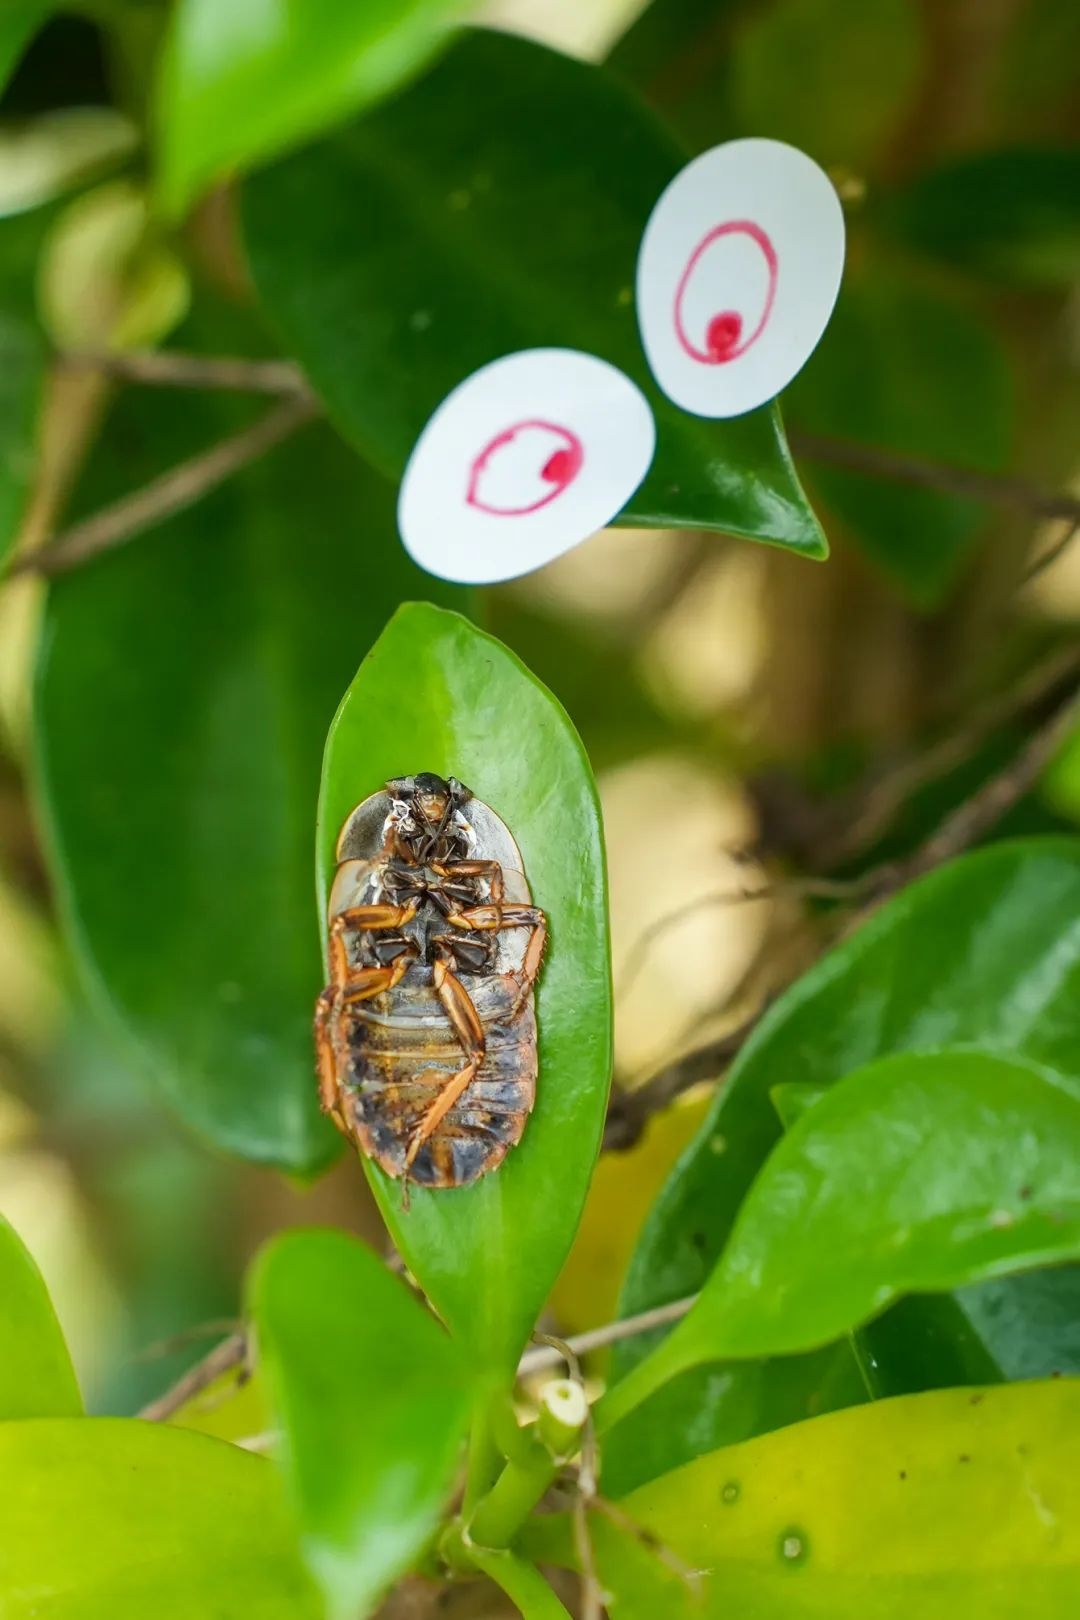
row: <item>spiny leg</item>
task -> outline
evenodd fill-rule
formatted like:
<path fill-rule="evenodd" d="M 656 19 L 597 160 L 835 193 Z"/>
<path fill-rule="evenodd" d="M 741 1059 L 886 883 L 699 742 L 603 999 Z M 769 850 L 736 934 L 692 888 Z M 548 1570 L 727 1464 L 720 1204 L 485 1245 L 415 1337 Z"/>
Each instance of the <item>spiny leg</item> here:
<path fill-rule="evenodd" d="M 331 920 L 329 931 L 329 949 L 332 983 L 342 987 L 351 984 L 357 976 L 369 971 L 363 967 L 356 967 L 349 961 L 345 935 L 350 932 L 380 931 L 402 928 L 414 918 L 419 907 L 419 899 L 413 899 L 401 906 L 380 904 L 358 906 L 340 913 Z"/>
<path fill-rule="evenodd" d="M 339 1107 L 340 1090 L 337 1077 L 337 1063 L 333 1046 L 331 1021 L 338 995 L 337 987 L 327 986 L 317 998 L 315 1017 L 315 1038 L 320 1104 L 323 1111 L 343 1134 L 347 1134 L 347 1128 Z"/>
<path fill-rule="evenodd" d="M 545 913 L 537 907 L 520 904 L 490 904 L 466 909 L 449 914 L 447 920 L 451 925 L 467 930 L 499 930 L 525 926 L 531 930 L 520 974 L 518 994 L 511 1009 L 510 1017 L 516 1017 L 532 989 L 538 975 L 547 941 L 547 923 Z"/>
<path fill-rule="evenodd" d="M 444 958 L 440 958 L 434 966 L 434 983 L 436 991 L 466 1055 L 466 1064 L 447 1080 L 410 1135 L 403 1171 L 407 1186 L 410 1171 L 420 1149 L 430 1137 L 476 1076 L 486 1052 L 486 1043 L 483 1025 L 471 998 Z"/>

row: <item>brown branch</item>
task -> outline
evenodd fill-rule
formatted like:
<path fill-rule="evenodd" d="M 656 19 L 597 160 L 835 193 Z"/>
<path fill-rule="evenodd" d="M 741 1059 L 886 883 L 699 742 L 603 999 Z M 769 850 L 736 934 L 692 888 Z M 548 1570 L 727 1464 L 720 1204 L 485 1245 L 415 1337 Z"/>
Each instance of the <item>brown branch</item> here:
<path fill-rule="evenodd" d="M 1022 577 L 1021 585 L 1026 586 L 1051 567 L 1070 546 L 1080 531 L 1080 518 L 1068 523 L 1060 537 L 1034 558 Z"/>
<path fill-rule="evenodd" d="M 63 370 L 91 370 L 121 381 L 150 386 L 244 392 L 310 398 L 312 393 L 302 371 L 291 362 L 282 360 L 253 360 L 236 357 L 213 357 L 167 350 L 149 350 L 118 353 L 70 351 L 59 354 L 56 361 Z"/>
<path fill-rule="evenodd" d="M 982 784 L 977 791 L 950 813 L 928 839 L 902 860 L 884 863 L 849 881 L 845 897 L 862 905 L 849 926 L 859 926 L 871 909 L 912 882 L 961 854 L 983 837 L 1032 789 L 1080 717 L 1080 694 L 1073 683 L 1066 696 L 1009 764 Z M 619 1150 L 634 1145 L 651 1115 L 665 1108 L 681 1094 L 702 1081 L 720 1078 L 750 1035 L 766 1009 L 764 1005 L 733 1030 L 680 1058 L 631 1091 L 620 1091 L 612 1098 L 602 1148 Z"/>
<path fill-rule="evenodd" d="M 316 408 L 309 399 L 290 399 L 276 406 L 253 424 L 176 467 L 140 489 L 77 524 L 58 537 L 15 558 L 6 571 L 5 579 L 29 572 L 51 577 L 66 572 L 103 553 L 119 547 L 150 527 L 191 506 L 244 467 L 262 456 L 315 416 Z"/>
<path fill-rule="evenodd" d="M 787 434 L 792 451 L 808 459 L 919 487 L 929 488 L 989 504 L 1018 507 L 1040 517 L 1057 518 L 1080 524 L 1080 500 L 1070 495 L 1048 491 L 1019 478 L 946 465 L 884 449 L 789 428 Z"/>
<path fill-rule="evenodd" d="M 166 1421 L 190 1401 L 226 1373 L 245 1366 L 248 1356 L 248 1339 L 242 1331 L 228 1336 L 183 1375 L 162 1395 L 142 1408 L 138 1416 L 146 1421 L 157 1422 Z"/>

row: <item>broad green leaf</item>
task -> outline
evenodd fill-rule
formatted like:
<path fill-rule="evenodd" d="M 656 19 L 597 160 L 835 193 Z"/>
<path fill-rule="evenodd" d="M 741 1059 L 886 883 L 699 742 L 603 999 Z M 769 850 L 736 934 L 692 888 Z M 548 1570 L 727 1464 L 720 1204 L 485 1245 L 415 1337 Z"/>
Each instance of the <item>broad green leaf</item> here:
<path fill-rule="evenodd" d="M 169 1426 L 119 1419 L 32 1420 L 0 1425 L 0 1611 L 7 1620 L 144 1620 L 151 1614 L 161 1620 L 257 1615 L 260 1620 L 321 1620 L 321 1604 L 300 1560 L 296 1532 L 285 1509 L 279 1480 L 270 1462 L 222 1442 Z"/>
<path fill-rule="evenodd" d="M 915 287 L 886 271 L 848 277 L 829 330 L 787 395 L 791 421 L 812 432 L 957 466 L 992 472 L 1003 470 L 1008 457 L 1013 415 L 1012 383 L 1005 350 L 992 330 L 968 307 Z M 810 457 L 803 463 L 808 480 L 861 549 L 917 606 L 935 607 L 954 586 L 986 516 L 986 508 L 971 499 L 819 464 Z"/>
<path fill-rule="evenodd" d="M 699 1600 L 654 1550 L 597 1514 L 590 1523 L 602 1584 L 614 1595 L 610 1610 L 622 1620 L 666 1619 L 815 1620 L 950 1620 L 958 1612 L 978 1613 L 980 1620 L 1014 1620 L 1022 1614 L 1064 1620 L 1074 1615 L 1080 1582 L 1080 1475 L 1075 1464 L 1075 1439 L 1080 1419 L 1080 1382 L 1057 1381 L 977 1390 L 953 1390 L 883 1402 L 816 1420 L 701 1458 L 634 1493 L 622 1504 L 630 1519 L 698 1574 Z M 575 1564 L 572 1530 L 564 1515 L 533 1522 L 522 1541 L 532 1556 Z"/>
<path fill-rule="evenodd" d="M 871 1397 L 867 1380 L 848 1338 L 807 1354 L 703 1366 L 672 1378 L 638 1409 L 630 1413 L 604 1438 L 602 1484 L 605 1496 L 619 1498 L 644 1483 L 711 1450 L 867 1401 Z M 660 1334 L 646 1342 L 663 1342 Z"/>
<path fill-rule="evenodd" d="M 0 563 L 17 535 L 35 474 L 37 425 L 46 368 L 46 348 L 34 308 L 34 285 L 38 255 L 48 223 L 46 211 L 38 214 L 0 222 Z"/>
<path fill-rule="evenodd" d="M 282 1437 L 280 1459 L 299 1520 L 305 1556 L 327 1599 L 329 1616 L 352 1620 L 369 1612 L 378 1596 L 409 1567 L 431 1533 L 450 1490 L 476 1386 L 462 1354 L 401 1280 L 354 1238 L 330 1230 L 287 1232 L 261 1254 L 249 1283 L 248 1298 L 258 1336 L 260 1363 Z"/>
<path fill-rule="evenodd" d="M 779 138 L 803 149 L 824 165 L 842 164 L 858 173 L 864 172 L 895 133 L 918 88 L 923 57 L 919 11 L 909 0 L 803 0 L 778 0 L 751 18 L 737 38 L 731 69 L 733 103 L 746 133 Z"/>
<path fill-rule="evenodd" d="M 786 1135 L 766 1162 L 743 1203 L 726 1247 L 692 1311 L 656 1352 L 631 1375 L 644 1388 L 666 1367 L 669 1373 L 723 1358 L 757 1357 L 805 1351 L 854 1329 L 901 1295 L 950 1289 L 1013 1270 L 1080 1257 L 1080 1081 L 1070 1087 L 1034 1066 L 966 1050 L 884 1057 L 838 1082 Z M 618 1387 L 609 1399 L 615 1409 L 628 1397 Z"/>
<path fill-rule="evenodd" d="M 539 1074 L 535 1106 L 522 1139 L 497 1170 L 464 1189 L 433 1190 L 413 1186 L 409 1211 L 402 1209 L 402 1187 L 365 1160 L 365 1169 L 397 1247 L 451 1331 L 480 1362 L 504 1373 L 513 1368 L 574 1238 L 599 1145 L 611 1072 L 611 997 L 605 872 L 600 817 L 593 777 L 576 734 L 562 709 L 506 649 L 459 617 L 427 605 L 409 604 L 396 614 L 360 669 L 341 706 L 327 740 L 319 818 L 320 912 L 323 917 L 338 831 L 352 808 L 394 775 L 425 770 L 456 776 L 504 819 L 519 844 L 534 901 L 547 914 L 551 939 L 538 985 Z"/>
<path fill-rule="evenodd" d="M 39 27 L 53 9 L 52 0 L 6 0 L 0 15 L 0 92 L 6 86 L 24 50 Z"/>
<path fill-rule="evenodd" d="M 371 0 L 350 4 L 332 0 L 178 0 L 165 46 L 158 95 L 161 197 L 169 212 L 181 212 L 207 185 L 278 152 L 384 96 L 421 66 L 441 43 L 448 14 L 459 8 L 452 0 Z"/>
<path fill-rule="evenodd" d="M 247 1158 L 305 1173 L 325 1164 L 335 1153 L 335 1133 L 318 1115 L 310 1021 L 322 971 L 310 897 L 311 847 L 322 743 L 340 693 L 389 612 L 421 577 L 404 556 L 394 531 L 392 493 L 322 426 L 312 425 L 190 509 L 55 584 L 47 605 L 36 680 L 37 773 L 49 861 L 67 935 L 98 1006 L 126 1036 L 134 1059 L 156 1081 L 174 1110 L 208 1139 Z M 89 465 L 79 504 L 87 511 L 118 497 L 251 418 L 250 404 L 152 391 L 122 398 Z M 243 340 L 229 324 L 213 338 L 216 352 L 234 352 Z"/>
<path fill-rule="evenodd" d="M 67 1346 L 46 1288 L 36 1264 L 12 1227 L 0 1218 L 0 1421 L 40 1417 L 67 1417 L 81 1414 L 82 1404 Z"/>
<path fill-rule="evenodd" d="M 922 251 L 995 280 L 1027 286 L 1069 286 L 1080 276 L 1080 152 L 1074 147 L 1018 147 L 958 158 L 914 182 L 905 192 L 880 204 L 880 223 Z"/>
<path fill-rule="evenodd" d="M 307 372 L 342 431 L 386 474 L 398 476 L 427 418 L 447 393 L 474 369 L 513 350 L 550 345 L 579 349 L 614 362 L 644 390 L 656 417 L 658 440 L 653 467 L 621 516 L 624 523 L 720 529 L 822 557 L 825 543 L 794 474 L 775 407 L 724 423 L 709 423 L 677 410 L 655 387 L 641 351 L 633 303 L 636 258 L 645 222 L 660 193 L 682 165 L 683 155 L 661 126 L 605 71 L 508 35 L 470 30 L 420 82 L 359 123 L 251 180 L 244 191 L 245 233 L 257 290 L 267 314 Z"/>
<path fill-rule="evenodd" d="M 953 863 L 902 892 L 794 985 L 765 1016 L 732 1069 L 694 1143 L 681 1158 L 645 1225 L 623 1290 L 620 1312 L 627 1316 L 699 1290 L 723 1249 L 739 1205 L 782 1129 L 769 1093 L 775 1084 L 792 1081 L 825 1086 L 888 1053 L 967 1043 L 1073 1073 L 1080 1030 L 1080 843 L 1062 838 L 997 844 Z M 998 1361 L 995 1327 L 1010 1320 L 1000 1296 L 1023 1284 L 1013 1279 L 981 1286 L 999 1290 L 998 1309 L 979 1318 L 989 1353 Z M 613 1373 L 617 1377 L 638 1362 L 647 1347 L 630 1340 L 613 1351 Z M 694 1372 L 678 1379 L 687 1415 L 710 1373 Z M 646 1421 L 651 1402 L 626 1425 Z"/>

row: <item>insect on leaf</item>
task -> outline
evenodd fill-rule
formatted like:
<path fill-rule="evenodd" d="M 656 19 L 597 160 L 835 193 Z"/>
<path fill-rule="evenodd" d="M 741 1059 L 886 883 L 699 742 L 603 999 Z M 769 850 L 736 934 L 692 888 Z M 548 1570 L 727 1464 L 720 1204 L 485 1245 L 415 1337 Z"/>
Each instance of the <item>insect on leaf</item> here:
<path fill-rule="evenodd" d="M 504 820 L 520 847 L 533 900 L 547 915 L 551 938 L 536 995 L 540 1066 L 535 1107 L 521 1140 L 497 1170 L 464 1188 L 430 1190 L 412 1185 L 410 1210 L 403 1211 L 402 1186 L 365 1160 L 371 1184 L 400 1253 L 449 1327 L 481 1363 L 507 1372 L 514 1366 L 576 1232 L 601 1135 L 611 1070 L 611 996 L 604 858 L 596 788 L 579 740 L 561 707 L 502 645 L 452 612 L 410 603 L 398 611 L 361 667 L 334 720 L 326 745 L 319 816 L 319 892 L 321 917 L 334 871 L 337 834 L 352 809 L 392 777 L 425 771 L 458 778 Z"/>

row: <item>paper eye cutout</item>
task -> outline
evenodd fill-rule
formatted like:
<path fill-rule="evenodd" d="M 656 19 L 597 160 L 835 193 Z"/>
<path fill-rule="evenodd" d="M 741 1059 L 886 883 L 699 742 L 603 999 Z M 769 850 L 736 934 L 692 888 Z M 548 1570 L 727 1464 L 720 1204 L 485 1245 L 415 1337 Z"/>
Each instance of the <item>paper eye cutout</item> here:
<path fill-rule="evenodd" d="M 774 398 L 798 373 L 821 338 L 839 291 L 844 255 L 844 218 L 838 196 L 824 172 L 807 155 L 781 142 L 752 137 L 718 146 L 689 163 L 663 192 L 647 223 L 638 257 L 637 306 L 643 346 L 657 383 L 675 404 L 695 415 L 718 418 L 741 415 Z"/>
<path fill-rule="evenodd" d="M 618 369 L 598 358 L 572 350 L 536 349 L 504 356 L 470 375 L 442 401 L 422 431 L 407 464 L 398 503 L 398 525 L 407 551 L 428 572 L 459 583 L 493 583 L 521 576 L 564 553 L 610 522 L 623 508 L 648 471 L 655 445 L 655 427 L 650 407 L 638 388 Z"/>

